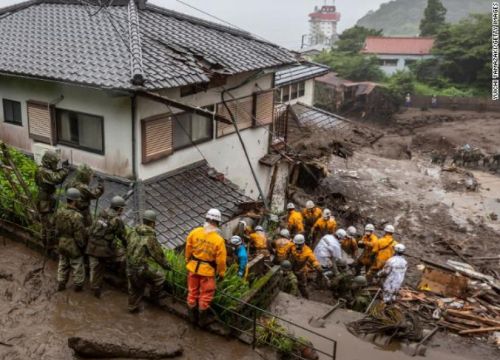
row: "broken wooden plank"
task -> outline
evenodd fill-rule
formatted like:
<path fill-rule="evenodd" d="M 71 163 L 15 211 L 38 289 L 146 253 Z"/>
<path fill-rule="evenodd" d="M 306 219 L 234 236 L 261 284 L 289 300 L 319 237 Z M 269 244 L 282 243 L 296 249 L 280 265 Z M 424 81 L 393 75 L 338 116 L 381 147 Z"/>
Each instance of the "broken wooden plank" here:
<path fill-rule="evenodd" d="M 453 316 L 447 314 L 444 316 L 447 321 L 452 323 L 457 324 L 463 325 L 467 327 L 480 328 L 484 324 L 469 320 Z"/>
<path fill-rule="evenodd" d="M 442 319 L 440 320 L 439 320 L 437 324 L 443 327 L 447 328 L 451 330 L 457 331 L 457 332 L 465 330 L 469 330 L 469 328 L 464 326 L 452 323 L 450 323 Z"/>
<path fill-rule="evenodd" d="M 496 326 L 494 327 L 488 327 L 476 329 L 472 329 L 459 331 L 459 335 L 476 334 L 490 332 L 500 331 L 500 326 Z"/>
<path fill-rule="evenodd" d="M 429 291 L 438 295 L 449 297 L 454 297 L 465 298 L 467 293 L 468 281 L 466 277 L 454 274 L 437 269 L 426 267 L 423 272 L 422 277 L 418 286 L 419 290 Z"/>
<path fill-rule="evenodd" d="M 445 311 L 448 314 L 466 319 L 475 321 L 479 321 L 485 324 L 487 324 L 493 326 L 500 326 L 500 321 L 484 317 L 474 315 L 469 312 L 465 312 L 451 309 L 449 309 Z"/>

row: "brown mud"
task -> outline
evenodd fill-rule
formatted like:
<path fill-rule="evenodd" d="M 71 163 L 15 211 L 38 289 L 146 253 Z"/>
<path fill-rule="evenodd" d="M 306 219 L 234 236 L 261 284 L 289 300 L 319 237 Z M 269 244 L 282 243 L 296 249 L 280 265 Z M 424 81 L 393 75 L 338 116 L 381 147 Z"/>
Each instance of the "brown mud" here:
<path fill-rule="evenodd" d="M 146 303 L 144 312 L 136 315 L 128 314 L 126 310 L 127 300 L 126 294 L 107 287 L 103 293 L 101 300 L 94 298 L 88 290 L 81 293 L 75 293 L 71 290 L 56 293 L 56 264 L 48 261 L 45 273 L 41 271 L 42 260 L 40 255 L 19 244 L 0 239 L 0 286 L 0 360 L 63 360 L 78 359 L 68 347 L 68 338 L 73 336 L 92 337 L 111 342 L 125 342 L 130 345 L 136 345 L 161 342 L 182 345 L 185 354 L 178 359 L 210 359 L 214 360 L 237 359 L 251 360 L 262 358 L 248 346 L 234 340 L 227 340 L 221 337 L 194 329 L 186 322 Z"/>

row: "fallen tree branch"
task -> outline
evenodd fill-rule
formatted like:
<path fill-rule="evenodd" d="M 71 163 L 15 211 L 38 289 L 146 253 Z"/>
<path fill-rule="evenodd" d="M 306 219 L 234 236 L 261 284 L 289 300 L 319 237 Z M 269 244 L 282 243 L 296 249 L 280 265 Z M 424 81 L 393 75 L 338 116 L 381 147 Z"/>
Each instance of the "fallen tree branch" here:
<path fill-rule="evenodd" d="M 183 350 L 181 346 L 177 345 L 166 345 L 162 343 L 154 344 L 129 345 L 121 343 L 116 343 L 106 342 L 94 339 L 90 339 L 78 337 L 70 337 L 68 340 L 68 346 L 75 351 L 77 355 L 84 357 L 97 358 L 116 358 L 147 359 L 161 359 L 172 358 L 180 356 L 183 354 Z"/>

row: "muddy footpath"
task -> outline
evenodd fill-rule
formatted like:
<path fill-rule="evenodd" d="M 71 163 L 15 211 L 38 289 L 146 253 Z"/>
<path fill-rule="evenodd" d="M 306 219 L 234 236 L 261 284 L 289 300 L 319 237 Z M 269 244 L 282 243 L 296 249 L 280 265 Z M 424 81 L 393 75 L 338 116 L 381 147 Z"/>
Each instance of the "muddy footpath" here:
<path fill-rule="evenodd" d="M 23 245 L 0 238 L 0 360 L 64 360 L 79 359 L 68 346 L 68 338 L 78 336 L 118 343 L 123 342 L 130 346 L 154 343 L 180 345 L 184 350 L 184 354 L 177 358 L 186 360 L 203 359 L 219 360 L 232 359 L 254 360 L 262 358 L 248 346 L 235 340 L 231 340 L 194 329 L 186 322 L 168 313 L 146 304 L 145 311 L 134 316 L 126 311 L 127 295 L 107 286 L 100 301 L 93 297 L 90 292 L 76 293 L 71 290 L 56 293 L 56 263 L 51 261 L 47 263 L 45 273 L 41 271 L 42 261 L 40 254 L 28 249 Z"/>

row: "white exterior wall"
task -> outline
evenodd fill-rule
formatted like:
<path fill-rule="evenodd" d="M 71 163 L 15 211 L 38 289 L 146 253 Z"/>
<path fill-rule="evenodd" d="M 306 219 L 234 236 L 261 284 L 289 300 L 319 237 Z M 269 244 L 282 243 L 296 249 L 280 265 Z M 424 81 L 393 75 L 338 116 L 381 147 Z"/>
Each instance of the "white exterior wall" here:
<path fill-rule="evenodd" d="M 398 71 L 409 70 L 405 60 L 413 60 L 417 61 L 432 58 L 432 55 L 375 55 L 379 59 L 397 59 L 398 61 L 397 66 L 380 66 L 381 70 L 387 75 L 390 76 Z"/>
<path fill-rule="evenodd" d="M 81 112 L 104 117 L 104 155 L 94 153 L 62 145 L 57 145 L 62 151 L 62 157 L 77 165 L 81 163 L 85 163 L 97 170 L 112 175 L 127 177 L 132 177 L 132 140 L 131 101 L 128 96 L 118 96 L 110 92 L 52 82 L 0 76 L 0 139 L 17 148 L 32 153 L 32 146 L 34 142 L 29 136 L 27 109 L 27 100 L 34 100 L 44 102 L 51 102 L 63 95 L 64 99 L 55 105 L 57 108 Z M 4 123 L 2 103 L 3 98 L 21 102 L 23 127 Z"/>
<path fill-rule="evenodd" d="M 227 178 L 239 186 L 250 197 L 257 199 L 259 194 L 241 145 L 236 134 L 227 135 L 201 144 L 176 151 L 171 156 L 142 165 L 141 119 L 160 114 L 168 113 L 170 109 L 165 105 L 143 98 L 139 97 L 137 105 L 137 121 L 136 125 L 137 137 L 137 147 L 136 145 L 138 178 L 147 179 L 176 169 L 204 159 L 218 171 L 223 173 Z M 271 168 L 259 164 L 258 160 L 268 153 L 269 141 L 269 126 L 246 129 L 240 132 L 263 191 L 267 197 L 271 178 Z M 199 106 L 206 106 L 221 102 L 221 88 L 215 88 L 207 91 L 180 98 L 180 89 L 171 89 L 160 93 L 172 99 L 176 99 L 184 103 Z M 247 96 L 256 91 L 271 89 L 274 75 L 270 74 L 257 79 L 242 87 L 232 91 L 231 94 L 236 98 Z M 230 78 L 225 87 L 230 88 L 240 84 L 252 74 L 247 73 Z M 224 99 L 231 100 L 230 96 L 226 94 Z M 182 111 L 172 108 L 175 113 Z M 213 131 L 216 132 L 216 124 Z"/>
<path fill-rule="evenodd" d="M 315 88 L 314 83 L 314 79 L 309 79 L 305 81 L 305 92 L 304 96 L 291 100 L 285 103 L 288 104 L 293 105 L 299 102 L 312 106 L 314 105 L 314 90 Z M 291 85 L 286 85 L 289 86 Z"/>

